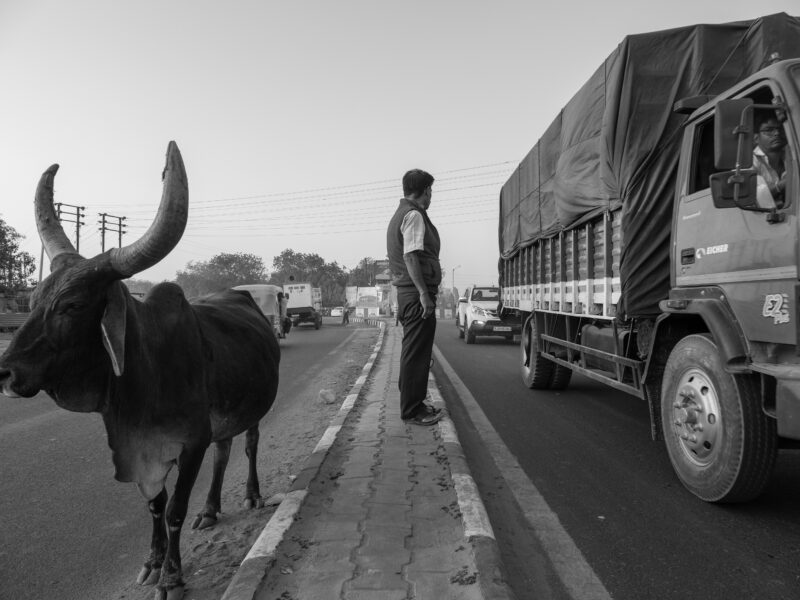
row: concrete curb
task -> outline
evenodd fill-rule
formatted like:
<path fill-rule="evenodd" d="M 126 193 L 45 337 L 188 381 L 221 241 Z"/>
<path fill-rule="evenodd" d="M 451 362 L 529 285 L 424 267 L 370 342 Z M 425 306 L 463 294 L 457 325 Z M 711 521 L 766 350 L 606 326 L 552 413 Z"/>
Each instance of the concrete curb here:
<path fill-rule="evenodd" d="M 464 535 L 470 544 L 478 573 L 478 580 L 483 596 L 488 600 L 516 600 L 516 596 L 506 582 L 499 548 L 486 510 L 470 471 L 453 422 L 447 412 L 438 425 L 442 441 L 448 460 L 464 527 Z M 432 372 L 429 377 L 429 392 L 433 405 L 443 409 L 446 405 L 436 385 Z"/>
<path fill-rule="evenodd" d="M 382 321 L 364 320 L 368 323 L 380 328 L 380 333 L 373 352 L 364 366 L 360 375 L 313 451 L 309 456 L 286 496 L 268 522 L 242 562 L 223 595 L 221 600 L 253 600 L 268 570 L 275 560 L 276 548 L 295 519 L 308 492 L 308 487 L 318 473 L 325 458 L 344 422 L 355 404 L 363 386 L 372 370 L 382 347 L 385 335 L 385 325 Z"/>

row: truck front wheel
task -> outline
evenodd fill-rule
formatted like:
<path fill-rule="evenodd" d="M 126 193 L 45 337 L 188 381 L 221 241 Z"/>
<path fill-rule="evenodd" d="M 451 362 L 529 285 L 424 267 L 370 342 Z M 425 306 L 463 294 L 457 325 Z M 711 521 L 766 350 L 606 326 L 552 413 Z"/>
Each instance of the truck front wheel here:
<path fill-rule="evenodd" d="M 531 389 L 547 389 L 551 386 L 555 364 L 542 357 L 536 346 L 536 332 L 535 319 L 532 315 L 524 325 L 521 340 L 521 373 L 524 384 Z"/>
<path fill-rule="evenodd" d="M 764 413 L 761 406 L 759 380 L 754 375 L 735 375 L 725 372 L 716 343 L 706 334 L 696 334 L 685 337 L 673 348 L 666 365 L 663 378 L 661 400 L 662 429 L 667 450 L 674 469 L 684 486 L 701 499 L 710 502 L 744 502 L 759 496 L 771 476 L 777 452 L 776 422 Z"/>

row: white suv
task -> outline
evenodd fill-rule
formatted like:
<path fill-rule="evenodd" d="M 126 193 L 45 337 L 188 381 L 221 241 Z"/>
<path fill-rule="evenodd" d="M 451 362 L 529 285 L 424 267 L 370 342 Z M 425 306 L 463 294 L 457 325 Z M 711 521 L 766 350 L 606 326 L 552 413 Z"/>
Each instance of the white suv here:
<path fill-rule="evenodd" d="M 499 317 L 497 312 L 500 299 L 500 292 L 498 287 L 486 286 L 475 286 L 466 290 L 464 296 L 459 299 L 456 323 L 460 338 L 464 338 L 467 344 L 473 344 L 477 336 L 502 336 L 509 340 L 513 339 L 514 335 L 521 335 L 521 325 L 517 322 L 506 322 Z"/>

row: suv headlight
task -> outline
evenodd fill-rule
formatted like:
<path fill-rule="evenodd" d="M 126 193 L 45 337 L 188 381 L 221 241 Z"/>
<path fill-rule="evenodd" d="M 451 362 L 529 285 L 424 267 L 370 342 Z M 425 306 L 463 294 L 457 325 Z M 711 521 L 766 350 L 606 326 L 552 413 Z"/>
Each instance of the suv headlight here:
<path fill-rule="evenodd" d="M 474 314 L 478 316 L 486 316 L 486 312 L 485 310 L 481 308 L 476 306 L 472 306 L 471 309 L 473 313 Z"/>

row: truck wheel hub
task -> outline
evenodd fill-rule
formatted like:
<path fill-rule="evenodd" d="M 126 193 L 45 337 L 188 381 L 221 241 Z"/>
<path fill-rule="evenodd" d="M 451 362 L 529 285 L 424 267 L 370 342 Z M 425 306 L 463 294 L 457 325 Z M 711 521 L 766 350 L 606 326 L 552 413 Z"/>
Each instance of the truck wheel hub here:
<path fill-rule="evenodd" d="M 715 389 L 708 377 L 700 370 L 690 369 L 681 377 L 673 403 L 672 426 L 680 448 L 689 460 L 699 466 L 707 466 L 713 462 L 721 446 L 722 429 L 719 400 Z"/>

